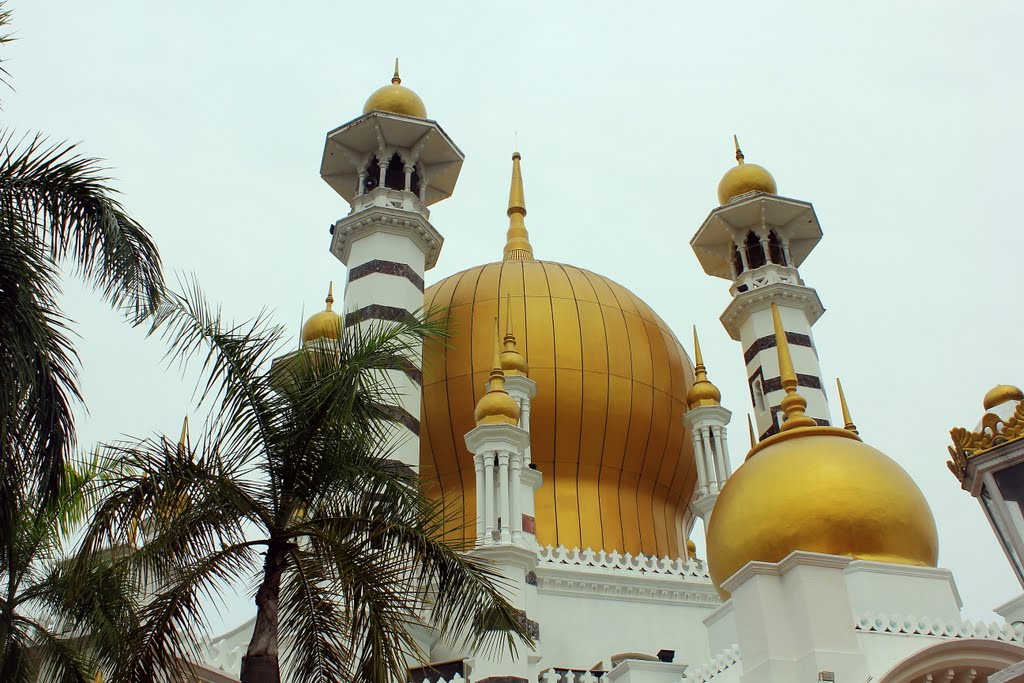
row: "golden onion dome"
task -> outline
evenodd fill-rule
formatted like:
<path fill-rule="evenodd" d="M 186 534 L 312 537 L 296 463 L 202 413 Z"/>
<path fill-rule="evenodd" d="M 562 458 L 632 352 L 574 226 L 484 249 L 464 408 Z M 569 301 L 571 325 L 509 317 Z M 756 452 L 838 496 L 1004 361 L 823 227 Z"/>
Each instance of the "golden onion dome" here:
<path fill-rule="evenodd" d="M 775 179 L 765 168 L 756 164 L 745 163 L 743 154 L 739 147 L 738 142 L 734 136 L 736 152 L 737 165 L 727 171 L 720 181 L 718 188 L 718 198 L 721 205 L 726 205 L 732 198 L 755 191 L 771 194 L 777 194 L 777 187 Z"/>
<path fill-rule="evenodd" d="M 721 397 L 720 389 L 708 380 L 697 335 L 696 326 L 693 330 L 695 358 L 695 380 L 687 394 L 687 402 L 690 408 L 711 405 L 720 405 Z"/>
<path fill-rule="evenodd" d="M 986 393 L 983 401 L 984 409 L 990 411 L 998 406 L 1010 401 L 1018 402 L 1024 399 L 1024 392 L 1018 387 L 1011 385 L 1001 384 L 992 388 Z"/>
<path fill-rule="evenodd" d="M 505 380 L 500 357 L 497 317 L 494 324 L 494 350 L 492 367 L 488 382 L 486 391 L 477 404 L 473 414 L 477 425 L 492 424 L 505 424 L 518 425 L 520 416 L 519 403 L 506 392 L 504 384 Z"/>
<path fill-rule="evenodd" d="M 382 87 L 372 93 L 364 105 L 363 115 L 374 111 L 380 111 L 400 114 L 425 119 L 427 115 L 423 101 L 415 92 L 401 84 L 398 61 L 396 58 L 394 75 L 390 84 Z"/>
<path fill-rule="evenodd" d="M 328 295 L 325 300 L 326 306 L 325 310 L 315 313 L 306 320 L 302 327 L 300 337 L 303 345 L 319 339 L 339 339 L 341 335 L 342 323 L 341 315 L 332 310 L 334 301 L 333 294 L 333 283 L 330 283 Z"/>
<path fill-rule="evenodd" d="M 425 291 L 424 310 L 445 309 L 453 335 L 445 341 L 428 342 L 424 347 L 421 422 L 421 475 L 432 495 L 463 502 L 463 516 L 449 525 L 450 536 L 472 542 L 476 500 L 473 459 L 466 456 L 463 435 L 474 427 L 474 409 L 490 373 L 493 319 L 501 310 L 509 317 L 537 388 L 530 414 L 532 460 L 544 475 L 544 486 L 537 492 L 535 513 L 538 543 L 681 557 L 693 516 L 687 505 L 697 481 L 691 439 L 686 436 L 682 420 L 693 375 L 691 363 L 671 330 L 639 297 L 610 279 L 572 265 L 534 259 L 521 219 L 521 192 L 513 192 L 509 237 L 519 246 L 506 251 L 506 260 L 474 267 L 441 280 Z"/>
<path fill-rule="evenodd" d="M 897 463 L 878 450 L 863 443 L 853 428 L 847 409 L 843 418 L 851 428 L 819 427 L 802 412 L 807 402 L 796 392 L 797 382 L 777 307 L 772 304 L 781 379 L 787 394 L 781 405 L 786 415 L 781 431 L 752 447 L 745 463 L 728 479 L 716 502 L 707 533 L 707 560 L 712 580 L 723 600 L 729 595 L 721 584 L 751 561 L 778 562 L 796 550 L 851 556 L 856 559 L 920 566 L 937 566 L 938 542 L 935 521 L 924 496 L 911 477 Z"/>
<path fill-rule="evenodd" d="M 696 550 L 697 550 L 696 543 L 691 539 L 687 539 L 686 544 L 687 553 L 687 557 L 691 559 L 697 559 Z"/>

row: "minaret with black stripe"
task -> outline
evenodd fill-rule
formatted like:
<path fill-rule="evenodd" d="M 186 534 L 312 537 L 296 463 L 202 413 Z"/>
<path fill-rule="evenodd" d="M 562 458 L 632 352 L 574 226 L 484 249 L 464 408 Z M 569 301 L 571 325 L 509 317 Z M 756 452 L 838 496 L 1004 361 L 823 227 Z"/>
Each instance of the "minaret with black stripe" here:
<path fill-rule="evenodd" d="M 774 179 L 768 171 L 756 164 L 747 164 L 736 142 L 737 165 L 728 171 L 722 179 L 718 190 L 720 206 L 711 212 L 691 241 L 691 245 L 706 273 L 730 281 L 731 302 L 720 318 L 731 338 L 741 343 L 758 436 L 762 438 L 778 432 L 784 417 L 779 408 L 785 393 L 780 376 L 772 309 L 776 304 L 790 350 L 800 392 L 807 400 L 806 414 L 822 425 L 829 424 L 829 409 L 811 329 L 825 311 L 818 294 L 802 280 L 798 269 L 823 236 L 814 209 L 809 202 L 779 196 Z"/>
<path fill-rule="evenodd" d="M 375 92 L 366 103 L 363 115 L 327 133 L 320 176 L 351 205 L 351 212 L 331 226 L 331 251 L 348 269 L 348 279 L 344 295 L 344 323 L 346 327 L 394 321 L 419 313 L 423 306 L 424 273 L 435 265 L 444 239 L 429 220 L 429 206 L 452 195 L 465 156 L 437 123 L 428 118 L 421 99 L 401 84 L 397 64 L 392 84 Z M 389 380 L 396 390 L 395 423 L 389 441 L 393 458 L 414 468 L 418 468 L 422 369 L 420 353 L 411 355 L 404 370 L 389 373 Z"/>

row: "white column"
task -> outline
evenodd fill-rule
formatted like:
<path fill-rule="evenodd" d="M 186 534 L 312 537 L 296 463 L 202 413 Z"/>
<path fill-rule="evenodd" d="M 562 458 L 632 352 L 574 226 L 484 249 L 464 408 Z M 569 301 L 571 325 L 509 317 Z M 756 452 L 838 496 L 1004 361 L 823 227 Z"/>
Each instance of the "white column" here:
<path fill-rule="evenodd" d="M 699 434 L 700 427 L 696 427 L 691 430 L 694 447 L 694 455 L 698 473 L 699 484 L 698 495 L 702 495 L 708 492 L 708 478 L 706 470 L 705 456 L 703 450 L 703 448 Z"/>
<path fill-rule="evenodd" d="M 521 473 L 523 458 L 523 454 L 514 452 L 511 454 L 510 469 L 510 498 L 509 511 L 513 543 L 519 543 L 522 539 L 522 528 L 521 497 L 523 493 L 523 487 L 521 481 Z"/>
<path fill-rule="evenodd" d="M 474 461 L 476 478 L 476 487 L 475 491 L 476 497 L 476 540 L 477 545 L 482 544 L 484 539 L 485 527 L 485 500 L 484 469 L 482 460 L 482 456 L 478 454 L 474 457 Z"/>
<path fill-rule="evenodd" d="M 701 427 L 700 432 L 704 447 L 704 451 L 707 455 L 711 468 L 714 468 L 713 460 L 715 456 L 710 439 L 710 428 L 706 427 Z M 719 484 L 717 480 L 709 481 L 709 491 L 715 493 L 719 492 Z"/>
<path fill-rule="evenodd" d="M 714 426 L 710 428 L 716 449 L 715 450 L 716 486 L 720 491 L 728 476 L 724 447 L 723 446 L 723 428 L 718 426 Z"/>
<path fill-rule="evenodd" d="M 521 428 L 528 433 L 530 432 L 530 399 L 523 399 L 521 407 Z M 528 467 L 532 461 L 531 447 L 528 443 L 524 453 L 524 466 Z"/>
<path fill-rule="evenodd" d="M 411 183 L 413 168 L 412 164 L 404 164 L 404 191 L 411 191 Z"/>
<path fill-rule="evenodd" d="M 511 542 L 510 522 L 509 475 L 509 451 L 500 451 L 498 455 L 499 469 L 498 473 L 499 481 L 499 504 L 500 526 L 500 539 L 501 543 L 506 544 Z"/>
<path fill-rule="evenodd" d="M 736 242 L 737 250 L 740 256 L 744 272 L 750 270 L 750 268 L 746 252 L 746 247 L 745 243 L 741 242 Z"/>
<path fill-rule="evenodd" d="M 485 518 L 484 541 L 485 545 L 493 544 L 493 534 L 495 523 L 494 479 L 493 463 L 494 453 L 490 451 L 486 451 L 483 455 L 484 463 L 484 478 L 483 491 L 485 498 Z"/>
<path fill-rule="evenodd" d="M 382 158 L 379 158 L 379 183 L 378 187 L 382 188 L 386 187 L 385 183 L 386 177 L 386 173 L 391 159 L 384 157 L 382 154 Z"/>

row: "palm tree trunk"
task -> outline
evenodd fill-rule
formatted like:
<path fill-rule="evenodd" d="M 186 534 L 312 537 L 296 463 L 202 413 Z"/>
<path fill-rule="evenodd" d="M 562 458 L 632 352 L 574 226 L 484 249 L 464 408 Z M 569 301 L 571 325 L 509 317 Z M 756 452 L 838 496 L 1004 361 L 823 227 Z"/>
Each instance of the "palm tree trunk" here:
<path fill-rule="evenodd" d="M 257 592 L 255 598 L 257 613 L 253 634 L 246 654 L 242 659 L 240 677 L 241 683 L 280 683 L 279 652 L 279 596 L 282 573 L 285 567 L 289 544 L 278 541 L 274 541 L 269 544 L 265 560 L 264 579 Z"/>

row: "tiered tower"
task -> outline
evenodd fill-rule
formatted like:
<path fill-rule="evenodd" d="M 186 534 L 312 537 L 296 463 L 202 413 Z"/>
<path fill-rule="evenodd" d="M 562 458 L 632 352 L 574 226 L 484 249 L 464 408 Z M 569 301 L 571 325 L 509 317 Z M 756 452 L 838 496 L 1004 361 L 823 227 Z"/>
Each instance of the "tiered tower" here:
<path fill-rule="evenodd" d="M 365 104 L 363 115 L 327 133 L 320 176 L 352 206 L 349 214 L 332 225 L 331 251 L 349 270 L 344 299 L 344 325 L 357 326 L 378 321 L 397 321 L 417 313 L 423 308 L 424 273 L 435 265 L 444 239 L 430 222 L 428 206 L 452 195 L 465 156 L 437 123 L 428 119 L 422 100 L 412 91 L 401 85 L 397 60 L 392 82 L 373 93 Z M 402 371 L 390 371 L 389 382 L 396 389 L 395 422 L 388 445 L 394 459 L 418 468 L 422 371 L 421 353 L 414 353 Z"/>
<path fill-rule="evenodd" d="M 711 212 L 690 242 L 706 274 L 732 281 L 730 289 L 733 300 L 720 318 L 730 337 L 742 344 L 755 420 L 760 439 L 778 433 L 781 423 L 780 404 L 784 395 L 777 360 L 770 307 L 774 303 L 778 306 L 792 354 L 797 379 L 808 404 L 807 413 L 821 425 L 829 425 L 829 411 L 811 328 L 825 311 L 817 293 L 804 283 L 797 270 L 823 235 L 811 203 L 778 196 L 774 178 L 761 166 L 747 163 L 736 141 L 737 165 L 725 174 L 717 188 L 721 206 Z"/>
<path fill-rule="evenodd" d="M 711 514 L 719 493 L 731 473 L 728 450 L 727 427 L 732 413 L 720 405 L 721 394 L 718 388 L 708 380 L 697 333 L 694 326 L 695 380 L 687 395 L 688 410 L 684 416 L 684 423 L 692 437 L 698 474 L 698 484 L 692 504 L 693 511 L 703 520 L 706 531 L 710 522 Z"/>

